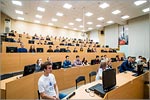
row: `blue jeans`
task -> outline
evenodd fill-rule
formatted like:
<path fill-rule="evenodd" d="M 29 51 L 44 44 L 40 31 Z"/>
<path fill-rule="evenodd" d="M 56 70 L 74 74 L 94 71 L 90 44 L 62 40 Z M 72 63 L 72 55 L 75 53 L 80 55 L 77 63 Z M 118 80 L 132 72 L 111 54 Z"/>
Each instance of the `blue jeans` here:
<path fill-rule="evenodd" d="M 59 98 L 62 99 L 68 95 L 61 93 L 59 93 L 59 94 Z"/>

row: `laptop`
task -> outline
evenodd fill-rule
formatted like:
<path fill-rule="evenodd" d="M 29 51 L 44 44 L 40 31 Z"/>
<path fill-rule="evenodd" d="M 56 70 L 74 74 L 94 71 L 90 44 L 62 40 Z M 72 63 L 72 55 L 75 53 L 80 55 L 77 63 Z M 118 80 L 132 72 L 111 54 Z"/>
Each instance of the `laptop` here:
<path fill-rule="evenodd" d="M 103 85 L 99 83 L 89 88 L 89 90 L 94 91 L 94 93 L 98 95 L 103 98 L 104 97 L 106 93 L 103 88 Z"/>

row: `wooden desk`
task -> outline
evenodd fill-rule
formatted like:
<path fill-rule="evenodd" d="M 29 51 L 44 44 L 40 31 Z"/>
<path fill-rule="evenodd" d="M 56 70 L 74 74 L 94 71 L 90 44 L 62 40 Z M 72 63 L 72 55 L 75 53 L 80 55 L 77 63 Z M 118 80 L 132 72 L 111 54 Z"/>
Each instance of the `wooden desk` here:
<path fill-rule="evenodd" d="M 144 97 L 143 98 L 144 92 L 144 78 L 148 76 L 149 74 L 149 72 L 147 72 L 137 77 L 132 76 L 133 73 L 132 72 L 129 72 L 125 73 L 121 73 L 117 74 L 116 78 L 117 80 L 117 85 L 116 83 L 117 88 L 113 90 L 112 90 L 105 95 L 104 98 L 101 97 L 95 94 L 95 96 L 89 96 L 91 95 L 84 90 L 87 89 L 94 85 L 96 85 L 98 83 L 102 83 L 102 81 L 101 80 L 97 81 L 84 85 L 80 87 L 76 90 L 75 91 L 75 95 L 71 98 L 69 99 L 77 99 L 75 100 L 84 99 L 106 99 L 104 100 L 109 99 L 143 99 Z"/>
<path fill-rule="evenodd" d="M 1 74 L 5 74 L 10 72 L 14 72 L 21 71 L 23 70 L 25 65 L 33 64 L 37 62 L 35 61 L 40 58 L 41 58 L 43 62 L 45 62 L 47 58 L 47 57 L 51 57 L 52 61 L 53 62 L 62 61 L 62 63 L 65 59 L 65 56 L 68 55 L 70 60 L 73 63 L 76 58 L 76 55 L 79 55 L 81 60 L 82 60 L 84 56 L 85 57 L 89 63 L 90 63 L 92 59 L 95 59 L 96 55 L 100 55 L 99 56 L 103 55 L 107 55 L 109 59 L 110 58 L 115 57 L 117 55 L 121 56 L 120 57 L 124 56 L 124 53 L 0 53 L 1 59 L 2 57 L 1 64 Z M 116 66 L 115 63 L 117 62 L 114 62 L 114 66 Z"/>

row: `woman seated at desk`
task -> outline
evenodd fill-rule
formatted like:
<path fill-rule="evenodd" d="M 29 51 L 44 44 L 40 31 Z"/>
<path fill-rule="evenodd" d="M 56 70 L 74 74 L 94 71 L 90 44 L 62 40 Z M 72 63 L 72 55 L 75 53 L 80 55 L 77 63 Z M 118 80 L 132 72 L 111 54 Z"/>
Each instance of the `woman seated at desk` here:
<path fill-rule="evenodd" d="M 100 65 L 100 67 L 99 67 L 96 75 L 96 79 L 94 80 L 98 80 L 102 79 L 102 72 L 106 70 L 106 66 L 107 66 L 106 62 L 101 62 Z"/>

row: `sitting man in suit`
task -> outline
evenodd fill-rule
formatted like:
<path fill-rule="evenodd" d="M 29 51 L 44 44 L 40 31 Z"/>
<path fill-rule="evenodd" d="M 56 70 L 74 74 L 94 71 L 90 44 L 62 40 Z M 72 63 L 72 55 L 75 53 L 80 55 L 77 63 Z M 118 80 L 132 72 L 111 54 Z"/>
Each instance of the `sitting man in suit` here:
<path fill-rule="evenodd" d="M 129 56 L 128 59 L 123 62 L 119 67 L 119 72 L 130 71 L 134 71 L 134 68 L 132 66 L 132 61 L 133 61 L 131 56 Z"/>
<path fill-rule="evenodd" d="M 20 43 L 21 48 L 18 48 L 17 52 L 22 53 L 26 53 L 28 51 L 26 50 L 28 49 L 24 48 L 24 44 L 22 43 Z"/>

